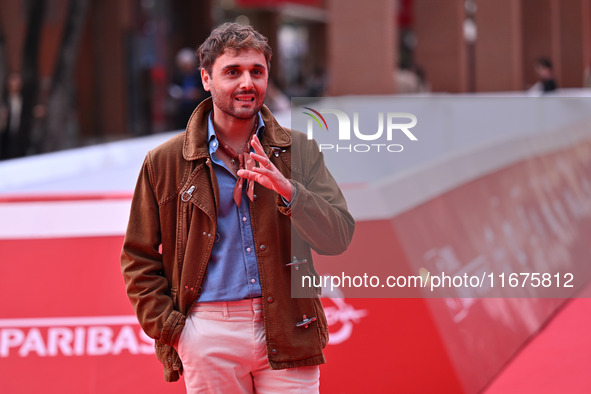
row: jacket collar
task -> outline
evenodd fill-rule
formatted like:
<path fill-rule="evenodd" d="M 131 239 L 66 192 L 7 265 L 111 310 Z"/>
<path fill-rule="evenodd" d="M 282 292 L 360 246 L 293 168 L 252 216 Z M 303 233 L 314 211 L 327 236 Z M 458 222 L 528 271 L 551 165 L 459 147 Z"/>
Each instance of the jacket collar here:
<path fill-rule="evenodd" d="M 189 161 L 207 157 L 209 156 L 207 141 L 207 115 L 213 108 L 213 103 L 211 97 L 199 104 L 190 117 L 185 133 L 183 148 L 183 155 L 184 159 Z M 291 145 L 291 136 L 289 130 L 280 126 L 267 106 L 263 106 L 260 111 L 265 125 L 262 141 L 261 142 L 266 151 L 272 147 L 276 147 L 283 148 Z"/>

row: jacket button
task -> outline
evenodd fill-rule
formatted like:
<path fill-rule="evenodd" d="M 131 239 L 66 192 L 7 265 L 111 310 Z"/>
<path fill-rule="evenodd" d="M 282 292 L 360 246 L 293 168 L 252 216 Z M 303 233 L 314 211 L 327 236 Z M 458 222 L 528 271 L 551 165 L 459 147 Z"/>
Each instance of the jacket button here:
<path fill-rule="evenodd" d="M 273 303 L 274 300 L 273 297 L 268 297 L 267 300 L 268 303 Z"/>
<path fill-rule="evenodd" d="M 260 246 L 260 250 L 264 251 L 265 249 L 266 251 L 266 247 L 264 244 Z"/>
<path fill-rule="evenodd" d="M 303 315 L 303 320 L 299 322 L 296 323 L 296 327 L 301 327 L 308 328 L 309 324 L 317 320 L 317 318 L 315 317 L 308 318 L 306 315 Z"/>
<path fill-rule="evenodd" d="M 276 349 L 272 349 L 271 353 L 274 355 L 276 355 L 277 354 L 277 350 Z"/>
<path fill-rule="evenodd" d="M 257 199 L 257 195 L 255 193 L 253 196 L 253 200 L 256 200 Z"/>

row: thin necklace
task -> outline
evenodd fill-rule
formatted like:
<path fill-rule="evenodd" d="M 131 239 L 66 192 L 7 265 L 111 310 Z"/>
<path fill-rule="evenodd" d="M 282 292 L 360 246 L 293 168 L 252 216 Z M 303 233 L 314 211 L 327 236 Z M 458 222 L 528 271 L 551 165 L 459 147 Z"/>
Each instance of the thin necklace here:
<path fill-rule="evenodd" d="M 250 142 L 257 128 L 258 123 L 258 119 L 256 119 L 252 130 L 247 140 L 247 142 L 243 150 L 239 155 L 233 148 L 224 141 L 213 127 L 219 143 L 219 149 L 229 156 L 233 165 L 237 162 L 239 163 L 238 169 L 252 170 L 255 166 L 254 161 L 249 155 L 250 149 Z M 233 192 L 233 198 L 238 207 L 240 207 L 242 198 L 242 190 L 245 179 L 237 175 L 237 180 Z M 252 202 L 254 199 L 254 182 L 247 179 L 247 195 Z"/>

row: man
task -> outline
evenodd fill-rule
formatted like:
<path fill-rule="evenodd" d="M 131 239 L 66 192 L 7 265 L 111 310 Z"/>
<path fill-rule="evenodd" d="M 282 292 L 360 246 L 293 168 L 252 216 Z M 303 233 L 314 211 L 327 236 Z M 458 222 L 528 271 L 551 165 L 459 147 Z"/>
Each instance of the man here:
<path fill-rule="evenodd" d="M 234 24 L 224 24 L 214 30 L 198 50 L 203 87 L 212 94 L 195 109 L 185 131 L 147 154 L 135 190 L 121 261 L 127 292 L 143 329 L 155 340 L 156 355 L 163 364 L 167 381 L 176 381 L 183 372 L 188 392 L 318 392 L 319 365 L 325 362 L 322 351 L 328 340 L 327 322 L 315 289 L 302 289 L 307 297 L 291 298 L 291 290 L 300 275 L 315 275 L 310 248 L 322 254 L 339 254 L 347 248 L 352 238 L 354 223 L 341 192 L 325 166 L 317 145 L 302 133 L 289 131 L 279 125 L 264 104 L 271 52 L 266 38 L 251 28 Z"/>

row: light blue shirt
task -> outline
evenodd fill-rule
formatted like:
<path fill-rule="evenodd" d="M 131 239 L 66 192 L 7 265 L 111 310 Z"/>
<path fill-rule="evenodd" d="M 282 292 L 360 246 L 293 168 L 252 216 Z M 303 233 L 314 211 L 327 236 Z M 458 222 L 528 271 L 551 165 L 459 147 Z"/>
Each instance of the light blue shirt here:
<path fill-rule="evenodd" d="M 250 213 L 250 202 L 246 193 L 247 188 L 243 187 L 242 199 L 240 209 L 233 200 L 233 191 L 237 179 L 216 154 L 219 143 L 214 130 L 210 114 L 208 118 L 208 146 L 218 184 L 220 198 L 217 219 L 217 233 L 202 287 L 202 293 L 199 298 L 198 302 L 232 301 L 258 297 L 262 295 Z M 261 138 L 264 128 L 262 117 L 259 112 L 257 136 Z"/>

